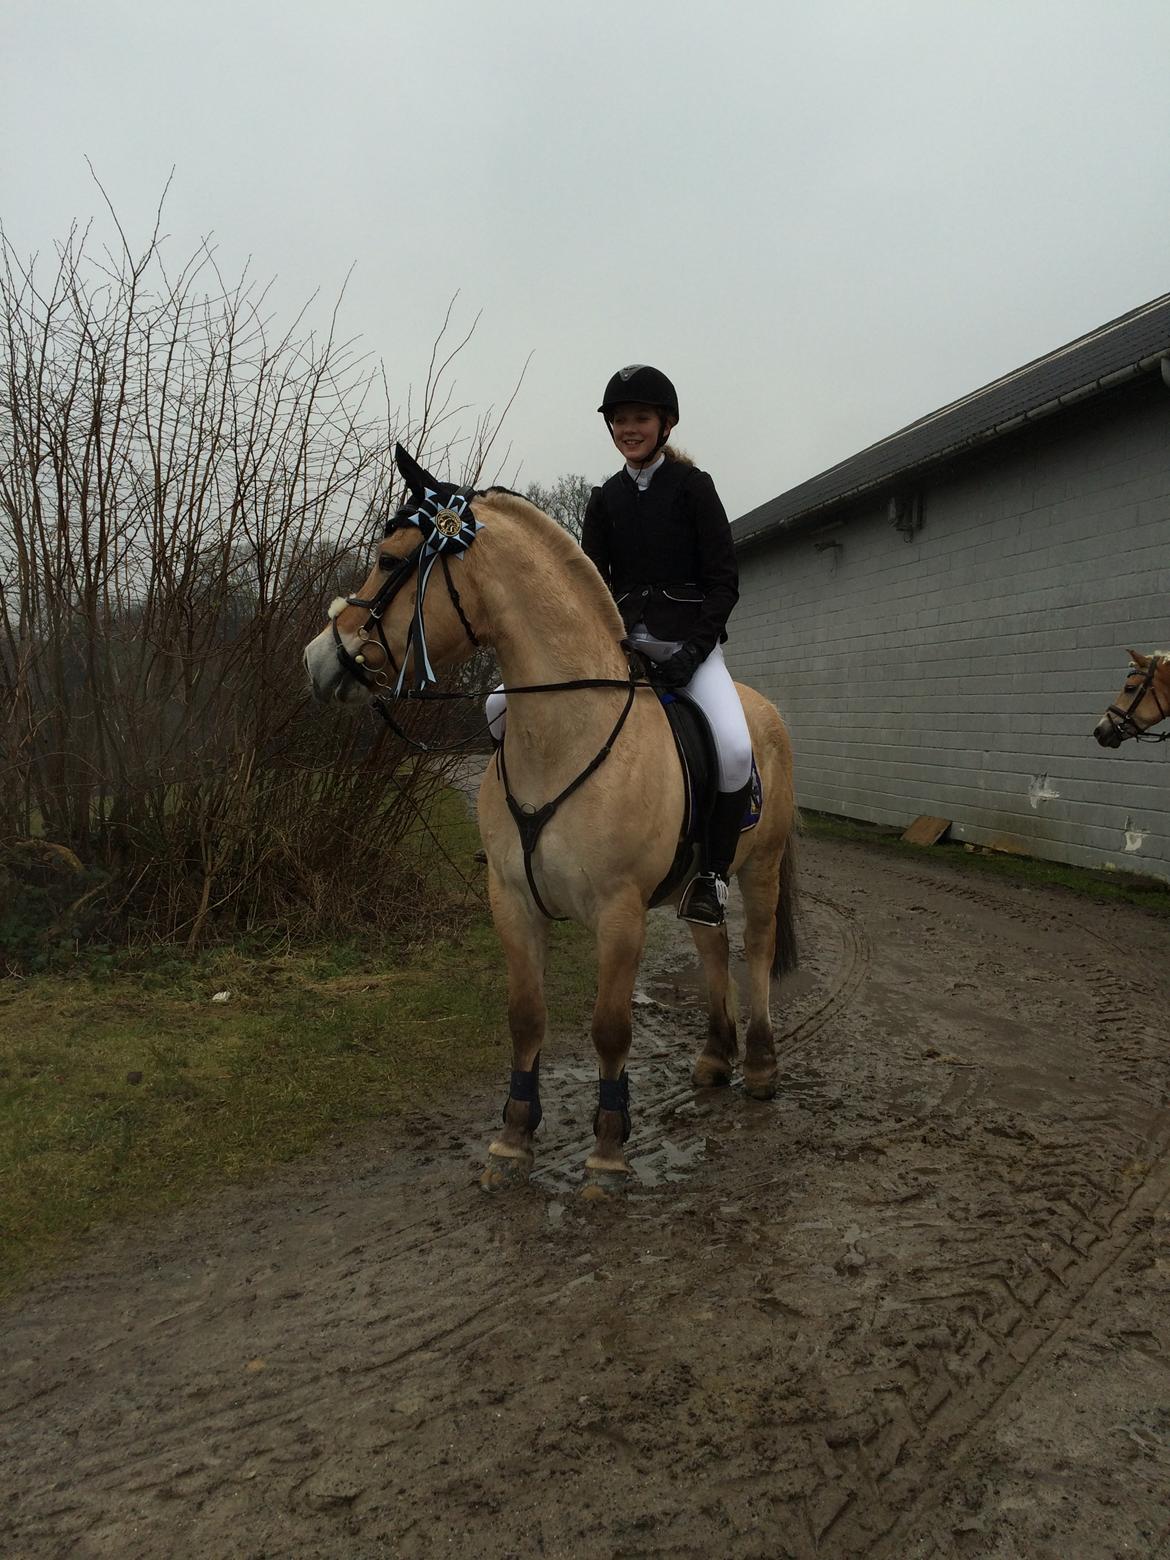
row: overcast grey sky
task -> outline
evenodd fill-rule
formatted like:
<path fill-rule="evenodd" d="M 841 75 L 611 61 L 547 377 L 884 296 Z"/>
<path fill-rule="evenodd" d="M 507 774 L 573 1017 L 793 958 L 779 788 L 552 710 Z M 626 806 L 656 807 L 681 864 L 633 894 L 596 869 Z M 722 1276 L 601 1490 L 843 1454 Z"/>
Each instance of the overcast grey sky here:
<path fill-rule="evenodd" d="M 507 426 L 521 483 L 575 470 L 599 478 L 617 465 L 595 410 L 608 374 L 628 361 L 653 361 L 676 380 L 683 410 L 677 438 L 714 477 L 733 518 L 918 416 L 1170 288 L 1170 4 L 1165 0 L 677 0 L 672 6 L 593 0 L 329 0 L 2 0 L 0 218 L 18 251 L 43 250 L 102 206 L 84 162 L 88 155 L 130 232 L 143 237 L 171 166 L 176 170 L 165 222 L 177 254 L 211 232 L 229 274 L 249 257 L 289 309 L 317 286 L 332 295 L 355 262 L 342 319 L 385 360 L 393 391 L 422 382 L 436 325 L 457 289 L 456 326 L 483 317 L 459 374 L 461 397 L 481 405 L 504 398 L 530 350 L 533 360 Z"/>

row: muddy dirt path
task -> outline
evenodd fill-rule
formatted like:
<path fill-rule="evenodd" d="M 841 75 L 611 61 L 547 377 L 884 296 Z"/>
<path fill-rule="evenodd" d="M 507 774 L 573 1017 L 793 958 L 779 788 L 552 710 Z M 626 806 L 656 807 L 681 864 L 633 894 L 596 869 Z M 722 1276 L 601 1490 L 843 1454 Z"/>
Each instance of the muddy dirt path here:
<path fill-rule="evenodd" d="M 1170 927 L 1140 914 L 1012 885 L 988 884 L 856 846 L 805 842 L 805 969 L 784 984 L 782 1093 L 768 1105 L 729 1091 L 697 1098 L 686 1082 L 703 1026 L 697 978 L 682 928 L 660 919 L 642 983 L 632 1075 L 638 1187 L 622 1205 L 596 1207 L 574 1197 L 593 1107 L 594 1068 L 582 1035 L 559 1036 L 545 1053 L 545 1119 L 536 1179 L 522 1192 L 487 1199 L 474 1182 L 503 1087 L 315 1164 L 262 1192 L 241 1192 L 124 1238 L 0 1312 L 0 1554 L 7 1556 L 696 1556 L 1079 1560 L 1170 1554 Z"/>

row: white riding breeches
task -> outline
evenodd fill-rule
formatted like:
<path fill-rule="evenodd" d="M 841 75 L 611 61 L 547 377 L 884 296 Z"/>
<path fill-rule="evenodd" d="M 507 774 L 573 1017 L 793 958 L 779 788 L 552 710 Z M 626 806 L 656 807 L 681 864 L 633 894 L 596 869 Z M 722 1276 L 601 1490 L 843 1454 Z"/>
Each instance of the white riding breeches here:
<path fill-rule="evenodd" d="M 718 771 L 718 790 L 725 792 L 738 791 L 750 781 L 752 766 L 752 743 L 741 699 L 725 663 L 721 647 L 717 644 L 697 669 L 684 691 L 699 705 L 709 722 L 716 746 Z"/>
<path fill-rule="evenodd" d="M 721 647 L 717 644 L 697 669 L 684 690 L 701 708 L 711 728 L 717 750 L 718 790 L 726 792 L 737 791 L 747 784 L 751 776 L 752 753 L 751 740 L 740 697 L 724 661 Z M 659 641 L 649 636 L 640 623 L 628 636 L 631 643 L 649 659 L 658 662 L 666 660 L 681 647 L 679 643 Z M 500 688 L 488 695 L 485 707 L 492 735 L 498 741 L 502 741 L 506 722 L 506 697 Z"/>

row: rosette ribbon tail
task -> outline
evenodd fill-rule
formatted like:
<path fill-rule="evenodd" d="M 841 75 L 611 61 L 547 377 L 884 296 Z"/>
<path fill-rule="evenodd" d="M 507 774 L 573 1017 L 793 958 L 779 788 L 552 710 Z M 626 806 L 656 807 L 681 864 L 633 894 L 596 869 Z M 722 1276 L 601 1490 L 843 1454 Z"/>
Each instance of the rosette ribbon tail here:
<path fill-rule="evenodd" d="M 414 612 L 404 647 L 403 662 L 395 692 L 400 697 L 403 692 L 407 661 L 413 649 L 415 658 L 413 692 L 422 692 L 437 681 L 427 648 L 423 613 L 426 589 L 432 571 L 440 555 L 441 548 L 433 548 L 430 542 L 424 544 L 419 569 L 416 599 Z"/>

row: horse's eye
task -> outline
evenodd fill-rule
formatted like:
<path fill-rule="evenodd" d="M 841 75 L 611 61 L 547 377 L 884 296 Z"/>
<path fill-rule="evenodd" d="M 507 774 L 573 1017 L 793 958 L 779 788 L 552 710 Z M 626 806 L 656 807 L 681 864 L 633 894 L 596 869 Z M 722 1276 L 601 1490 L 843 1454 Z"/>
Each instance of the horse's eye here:
<path fill-rule="evenodd" d="M 384 554 L 380 554 L 378 560 L 377 566 L 380 571 L 385 573 L 389 573 L 397 560 L 392 555 Z"/>

